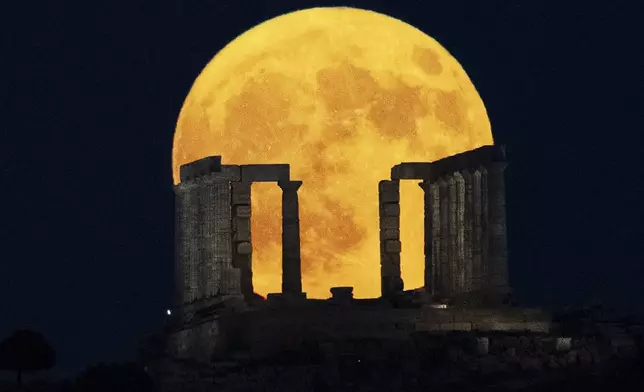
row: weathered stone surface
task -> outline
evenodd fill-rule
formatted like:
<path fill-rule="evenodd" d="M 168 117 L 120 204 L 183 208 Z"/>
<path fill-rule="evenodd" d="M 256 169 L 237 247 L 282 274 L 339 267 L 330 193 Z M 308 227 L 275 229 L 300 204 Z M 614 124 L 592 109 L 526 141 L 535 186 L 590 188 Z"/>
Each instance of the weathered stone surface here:
<path fill-rule="evenodd" d="M 241 180 L 245 182 L 269 182 L 290 181 L 290 168 L 288 164 L 255 164 L 251 165 L 241 165 Z"/>
<path fill-rule="evenodd" d="M 282 223 L 283 227 L 282 232 L 282 289 L 283 293 L 302 293 L 301 274 L 300 243 L 299 220 L 299 204 L 297 192 L 302 184 L 302 181 L 279 181 L 278 184 L 282 190 Z"/>
<path fill-rule="evenodd" d="M 400 205 L 397 203 L 386 203 L 381 205 L 381 216 L 386 217 L 399 217 L 400 215 Z"/>
<path fill-rule="evenodd" d="M 393 229 L 398 230 L 399 228 L 399 218 L 397 217 L 381 217 L 380 220 L 380 228 L 383 229 Z"/>
<path fill-rule="evenodd" d="M 252 247 L 250 242 L 240 242 L 238 243 L 237 244 L 236 249 L 238 253 L 243 255 L 247 255 L 252 253 Z"/>
<path fill-rule="evenodd" d="M 391 180 L 414 179 L 421 179 L 430 178 L 431 174 L 431 168 L 432 164 L 425 162 L 404 162 L 399 164 L 392 167 L 391 172 Z"/>
<path fill-rule="evenodd" d="M 399 240 L 386 240 L 384 243 L 384 251 L 387 253 L 400 253 L 402 248 L 401 241 Z"/>
<path fill-rule="evenodd" d="M 236 217 L 245 218 L 250 218 L 251 216 L 251 209 L 250 205 L 239 205 L 235 207 L 235 215 Z"/>
<path fill-rule="evenodd" d="M 212 172 L 221 172 L 221 156 L 211 156 L 180 166 L 180 181 L 182 182 L 192 180 L 198 177 L 206 175 Z"/>
<path fill-rule="evenodd" d="M 380 232 L 380 239 L 381 241 L 390 240 L 398 240 L 400 237 L 400 230 L 398 229 L 381 229 Z"/>

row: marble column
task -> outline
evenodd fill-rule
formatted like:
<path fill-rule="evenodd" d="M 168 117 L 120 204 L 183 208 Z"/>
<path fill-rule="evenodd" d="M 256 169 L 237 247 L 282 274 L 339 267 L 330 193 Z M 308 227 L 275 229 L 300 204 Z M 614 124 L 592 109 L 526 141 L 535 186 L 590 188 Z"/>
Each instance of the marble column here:
<path fill-rule="evenodd" d="M 208 232 L 208 241 L 203 245 L 206 249 L 207 259 L 210 266 L 212 278 L 208 284 L 208 295 L 237 295 L 241 293 L 240 286 L 240 271 L 233 266 L 233 257 L 232 240 L 233 236 L 232 219 L 232 187 L 230 175 L 226 173 L 212 173 L 208 178 L 211 183 L 209 187 L 209 211 L 206 215 L 208 222 L 205 227 Z"/>
<path fill-rule="evenodd" d="M 189 222 L 188 217 L 189 213 L 190 195 L 188 188 L 185 184 L 179 184 L 174 186 L 175 200 L 175 266 L 174 270 L 175 276 L 175 306 L 179 306 L 186 302 L 188 297 L 187 290 L 189 286 L 187 261 L 189 256 Z"/>
<path fill-rule="evenodd" d="M 489 261 L 488 282 L 490 290 L 495 294 L 504 295 L 509 292 L 507 269 L 507 248 L 506 225 L 505 194 L 504 171 L 506 167 L 506 162 L 495 162 L 487 165 L 488 177 L 487 181 L 488 195 L 489 247 L 488 251 L 489 255 Z"/>
<path fill-rule="evenodd" d="M 472 207 L 473 225 L 472 248 L 472 290 L 479 291 L 484 288 L 483 275 L 483 247 L 484 239 L 483 230 L 482 179 L 483 175 L 481 171 L 477 169 L 472 173 Z"/>
<path fill-rule="evenodd" d="M 400 230 L 400 203 L 399 180 L 383 180 L 378 183 L 379 199 L 380 251 L 381 263 L 381 292 L 383 297 L 389 297 L 403 291 L 403 282 L 401 278 L 400 251 L 401 253 Z"/>
<path fill-rule="evenodd" d="M 445 292 L 445 288 L 443 280 L 443 275 L 444 273 L 441 268 L 441 251 L 443 244 L 441 238 L 441 230 L 442 226 L 441 215 L 441 188 L 439 182 L 434 182 L 430 184 L 432 219 L 432 229 L 431 233 L 432 239 L 432 267 L 433 281 L 434 297 L 443 297 Z"/>
<path fill-rule="evenodd" d="M 425 290 L 428 294 L 433 296 L 434 292 L 434 285 L 433 281 L 434 277 L 433 262 L 432 258 L 433 254 L 433 221 L 434 217 L 433 208 L 433 203 L 431 191 L 431 185 L 429 180 L 424 180 L 419 183 L 419 186 L 424 190 L 424 284 Z"/>
<path fill-rule="evenodd" d="M 465 218 L 465 199 L 466 193 L 465 184 L 465 180 L 459 170 L 453 174 L 455 182 L 456 194 L 456 239 L 456 251 L 454 256 L 455 260 L 456 287 L 456 293 L 461 294 L 465 292 L 466 281 L 469 278 L 466 273 L 465 248 L 466 247 L 465 240 L 466 223 Z"/>
<path fill-rule="evenodd" d="M 449 191 L 448 183 L 443 176 L 439 181 L 440 207 L 440 268 L 441 286 L 442 290 L 440 294 L 443 297 L 448 297 L 451 293 L 451 280 L 449 264 Z"/>
<path fill-rule="evenodd" d="M 449 244 L 448 261 L 449 265 L 448 269 L 450 277 L 450 296 L 452 296 L 458 292 L 459 278 L 457 262 L 458 262 L 458 253 L 457 234 L 458 230 L 457 211 L 458 204 L 456 180 L 453 174 L 448 177 L 448 188 L 449 210 L 448 215 L 449 229 L 448 234 Z"/>
<path fill-rule="evenodd" d="M 282 264 L 282 292 L 285 294 L 302 294 L 301 271 L 300 244 L 299 211 L 298 190 L 302 184 L 302 181 L 279 181 L 278 184 L 282 191 L 282 251 L 283 255 Z"/>
<path fill-rule="evenodd" d="M 471 173 L 467 170 L 461 171 L 461 175 L 464 181 L 464 204 L 463 208 L 464 224 L 463 242 L 464 252 L 463 256 L 465 273 L 464 292 L 469 292 L 473 290 L 473 230 L 474 226 L 473 201 L 473 186 Z"/>
<path fill-rule="evenodd" d="M 198 186 L 194 185 L 186 187 L 186 220 L 185 241 L 184 246 L 186 246 L 184 263 L 184 272 L 186 280 L 184 298 L 184 302 L 189 303 L 197 299 L 198 283 L 199 242 L 200 221 L 198 211 Z"/>
<path fill-rule="evenodd" d="M 252 246 L 251 223 L 251 182 L 232 182 L 232 203 L 233 251 L 233 267 L 240 269 L 240 285 L 241 291 L 246 297 L 250 298 L 254 292 L 252 280 Z"/>

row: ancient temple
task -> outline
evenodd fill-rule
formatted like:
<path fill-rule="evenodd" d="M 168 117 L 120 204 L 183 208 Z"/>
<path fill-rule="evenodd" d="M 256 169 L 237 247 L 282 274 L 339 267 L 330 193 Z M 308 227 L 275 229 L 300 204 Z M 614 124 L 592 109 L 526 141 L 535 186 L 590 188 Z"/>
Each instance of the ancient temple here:
<path fill-rule="evenodd" d="M 425 290 L 433 298 L 446 301 L 452 299 L 467 298 L 471 301 L 501 299 L 510 292 L 507 271 L 504 171 L 506 164 L 504 147 L 485 146 L 480 148 L 430 163 L 402 163 L 392 168 L 390 180 L 382 180 L 379 185 L 382 296 L 390 296 L 402 291 L 403 283 L 400 277 L 400 255 L 401 249 L 399 223 L 399 184 L 401 180 L 423 180 L 419 185 L 425 192 L 424 202 L 425 230 Z"/>
<path fill-rule="evenodd" d="M 547 316 L 537 310 L 502 307 L 509 290 L 507 267 L 504 174 L 506 159 L 503 147 L 486 146 L 433 162 L 400 163 L 392 168 L 390 178 L 377 184 L 379 192 L 381 275 L 382 298 L 367 300 L 353 299 L 351 287 L 332 288 L 330 300 L 310 300 L 302 290 L 298 190 L 303 182 L 291 180 L 288 164 L 224 165 L 220 156 L 208 157 L 180 167 L 180 183 L 174 186 L 176 198 L 176 302 L 166 330 L 168 356 L 205 362 L 231 354 L 229 342 L 235 341 L 254 357 L 266 356 L 275 351 L 298 346 L 305 342 L 336 341 L 346 339 L 408 339 L 411 332 L 462 331 L 548 331 L 550 326 Z M 251 186 L 253 182 L 276 182 L 282 190 L 282 292 L 261 300 L 254 296 L 252 279 Z M 422 290 L 404 291 L 401 276 L 400 207 L 399 183 L 404 180 L 419 180 L 424 192 L 425 242 L 425 284 Z"/>

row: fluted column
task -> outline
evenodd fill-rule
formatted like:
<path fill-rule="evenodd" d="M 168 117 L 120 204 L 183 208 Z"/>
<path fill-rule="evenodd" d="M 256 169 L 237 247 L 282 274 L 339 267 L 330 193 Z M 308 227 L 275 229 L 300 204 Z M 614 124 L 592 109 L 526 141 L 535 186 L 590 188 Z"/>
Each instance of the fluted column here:
<path fill-rule="evenodd" d="M 440 178 L 439 183 L 440 205 L 440 266 L 441 286 L 442 290 L 440 294 L 444 297 L 451 295 L 451 280 L 449 264 L 449 189 L 448 184 L 445 178 Z"/>
<path fill-rule="evenodd" d="M 175 304 L 178 306 L 188 301 L 189 277 L 189 266 L 186 264 L 189 258 L 190 246 L 190 223 L 189 219 L 190 211 L 190 193 L 188 187 L 184 184 L 179 184 L 174 187 L 175 195 L 175 290 Z"/>
<path fill-rule="evenodd" d="M 506 167 L 506 162 L 497 162 L 487 165 L 488 174 L 487 178 L 488 198 L 489 248 L 489 261 L 488 282 L 490 290 L 496 294 L 505 294 L 509 291 L 507 269 L 507 249 L 506 226 L 505 194 L 504 171 Z"/>
<path fill-rule="evenodd" d="M 232 216 L 233 238 L 233 266 L 240 269 L 240 287 L 243 294 L 248 297 L 253 295 L 252 270 L 252 246 L 251 223 L 251 182 L 232 182 Z"/>
<path fill-rule="evenodd" d="M 400 199 L 399 186 L 399 180 L 381 180 L 378 185 L 379 195 L 380 241 L 381 269 L 381 292 L 383 297 L 388 297 L 403 291 L 403 282 L 401 278 L 400 251 L 401 253 L 400 230 L 400 208 L 399 203 Z"/>
<path fill-rule="evenodd" d="M 433 277 L 435 272 L 433 270 L 433 262 L 432 258 L 433 254 L 433 221 L 434 217 L 433 210 L 433 204 L 430 181 L 424 180 L 419 183 L 419 186 L 424 190 L 424 280 L 425 290 L 428 294 L 433 295 L 434 291 Z"/>
<path fill-rule="evenodd" d="M 449 215 L 448 213 L 449 229 L 448 233 L 449 243 L 449 254 L 448 258 L 449 262 L 450 288 L 450 297 L 458 292 L 459 278 L 457 262 L 458 262 L 458 253 L 457 234 L 458 230 L 457 211 L 458 204 L 456 180 L 453 174 L 448 177 L 448 181 Z"/>
<path fill-rule="evenodd" d="M 186 227 L 184 240 L 185 252 L 186 257 L 184 261 L 185 287 L 184 301 L 188 303 L 192 302 L 197 298 L 198 282 L 198 276 L 197 271 L 199 259 L 199 236 L 200 222 L 198 212 L 198 187 L 194 185 L 186 187 Z"/>
<path fill-rule="evenodd" d="M 303 183 L 300 181 L 279 181 L 278 184 L 282 191 L 282 251 L 283 255 L 282 264 L 282 292 L 285 294 L 302 294 L 301 271 L 300 246 L 299 211 L 298 190 Z"/>
<path fill-rule="evenodd" d="M 472 175 L 472 208 L 473 226 L 472 249 L 472 289 L 476 291 L 483 289 L 483 239 L 484 241 L 482 220 L 483 216 L 482 197 L 481 187 L 482 183 L 482 174 L 480 170 L 475 170 Z"/>
<path fill-rule="evenodd" d="M 232 188 L 230 175 L 226 173 L 213 173 L 207 178 L 212 183 L 208 186 L 210 195 L 208 199 L 210 211 L 204 217 L 208 221 L 203 227 L 209 232 L 208 239 L 204 244 L 211 276 L 208 286 L 208 295 L 235 295 L 240 294 L 240 270 L 233 266 L 233 258 L 232 239 L 233 235 L 232 220 Z"/>
<path fill-rule="evenodd" d="M 444 273 L 441 268 L 441 251 L 443 244 L 441 240 L 441 229 L 442 225 L 441 216 L 441 190 L 439 182 L 434 182 L 430 184 L 432 219 L 432 229 L 431 233 L 432 239 L 432 266 L 434 297 L 444 297 L 445 289 L 443 278 Z"/>
<path fill-rule="evenodd" d="M 472 175 L 468 170 L 464 170 L 460 173 L 464 181 L 464 204 L 463 208 L 464 222 L 464 236 L 463 240 L 464 252 L 463 258 L 465 273 L 464 292 L 469 292 L 473 290 L 473 232 L 474 228 L 473 199 L 473 190 Z"/>

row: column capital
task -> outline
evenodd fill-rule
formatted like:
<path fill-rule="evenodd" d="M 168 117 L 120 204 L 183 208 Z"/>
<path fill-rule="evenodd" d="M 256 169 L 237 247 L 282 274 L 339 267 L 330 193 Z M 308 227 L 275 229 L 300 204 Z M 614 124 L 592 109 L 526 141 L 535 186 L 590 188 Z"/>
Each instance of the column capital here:
<path fill-rule="evenodd" d="M 430 190 L 431 181 L 427 179 L 420 181 L 418 184 L 425 192 L 429 192 Z"/>
<path fill-rule="evenodd" d="M 297 192 L 301 186 L 302 185 L 302 181 L 278 181 L 277 183 L 280 188 L 281 188 L 283 192 Z"/>

